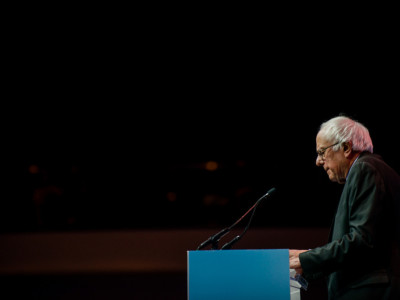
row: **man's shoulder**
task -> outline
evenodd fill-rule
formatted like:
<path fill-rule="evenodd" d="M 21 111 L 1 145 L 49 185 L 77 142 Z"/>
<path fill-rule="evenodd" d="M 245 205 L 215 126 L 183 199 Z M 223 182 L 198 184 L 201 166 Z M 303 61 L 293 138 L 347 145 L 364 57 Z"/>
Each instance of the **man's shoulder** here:
<path fill-rule="evenodd" d="M 373 166 L 383 164 L 387 165 L 386 164 L 383 159 L 379 154 L 376 154 L 368 152 L 362 152 L 359 157 L 357 161 L 358 163 L 363 164 L 363 163 L 368 165 L 369 164 Z"/>
<path fill-rule="evenodd" d="M 357 161 L 358 164 L 355 164 L 355 169 L 359 170 L 357 171 L 363 170 L 367 171 L 368 170 L 373 170 L 378 172 L 382 174 L 387 174 L 400 180 L 400 176 L 399 175 L 392 167 L 387 164 L 379 154 L 372 153 L 366 152 L 362 152 L 364 153 L 361 153 L 359 158 Z"/>

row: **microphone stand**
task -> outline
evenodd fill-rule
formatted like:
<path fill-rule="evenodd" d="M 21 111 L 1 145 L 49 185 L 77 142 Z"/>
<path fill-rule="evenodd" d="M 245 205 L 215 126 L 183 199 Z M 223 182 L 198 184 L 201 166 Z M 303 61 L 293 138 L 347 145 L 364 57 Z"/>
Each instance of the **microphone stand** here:
<path fill-rule="evenodd" d="M 224 245 L 221 249 L 230 249 L 232 245 L 240 239 L 245 234 L 249 227 L 252 219 L 254 215 L 255 211 L 261 200 L 265 198 L 274 192 L 275 192 L 275 188 L 271 188 L 266 194 L 259 198 L 255 204 L 241 217 L 234 223 L 230 226 L 226 228 L 225 228 L 216 234 L 212 236 L 198 246 L 197 250 L 200 250 L 210 244 L 212 244 L 212 245 L 211 249 L 215 250 L 218 249 L 218 244 L 219 240 L 229 232 L 230 232 L 232 228 L 236 226 L 249 212 L 253 210 L 253 212 L 249 221 L 243 233 L 242 234 L 237 236 L 232 240 Z"/>
<path fill-rule="evenodd" d="M 221 248 L 221 250 L 230 249 L 231 249 L 232 245 L 234 244 L 242 238 L 249 228 L 251 222 L 255 213 L 256 209 L 258 206 L 260 202 L 261 198 L 256 203 L 254 207 L 254 209 L 248 223 L 243 232 L 239 235 L 238 235 L 230 241 L 224 244 Z"/>
<path fill-rule="evenodd" d="M 216 234 L 212 236 L 198 246 L 197 250 L 199 250 L 205 247 L 210 244 L 212 245 L 211 248 L 212 250 L 218 249 L 218 243 L 221 237 L 222 237 L 230 231 L 231 227 L 230 227 L 225 228 Z"/>

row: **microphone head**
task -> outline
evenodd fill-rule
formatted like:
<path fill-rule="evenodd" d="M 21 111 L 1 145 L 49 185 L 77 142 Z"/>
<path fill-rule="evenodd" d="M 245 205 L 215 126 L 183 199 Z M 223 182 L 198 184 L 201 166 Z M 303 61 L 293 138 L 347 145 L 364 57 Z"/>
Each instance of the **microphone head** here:
<path fill-rule="evenodd" d="M 274 193 L 276 190 L 275 188 L 271 188 L 269 191 L 260 198 L 258 199 L 257 203 L 260 202 L 260 201 Z"/>
<path fill-rule="evenodd" d="M 267 193 L 266 195 L 270 195 L 276 191 L 276 189 L 275 188 L 271 188 Z"/>

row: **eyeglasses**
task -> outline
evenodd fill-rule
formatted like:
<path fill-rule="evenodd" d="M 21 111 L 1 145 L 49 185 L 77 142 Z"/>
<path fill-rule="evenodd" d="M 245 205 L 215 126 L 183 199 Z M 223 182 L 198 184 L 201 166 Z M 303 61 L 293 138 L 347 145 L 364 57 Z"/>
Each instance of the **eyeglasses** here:
<path fill-rule="evenodd" d="M 325 160 L 325 153 L 327 149 L 336 145 L 340 143 L 341 142 L 338 142 L 336 143 L 321 149 L 317 151 L 317 153 L 318 157 L 319 157 L 323 160 Z"/>

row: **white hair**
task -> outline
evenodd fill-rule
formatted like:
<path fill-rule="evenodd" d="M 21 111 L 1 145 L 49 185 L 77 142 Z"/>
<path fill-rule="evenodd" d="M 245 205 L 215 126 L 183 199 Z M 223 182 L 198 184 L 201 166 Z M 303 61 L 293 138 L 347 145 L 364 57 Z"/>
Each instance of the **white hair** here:
<path fill-rule="evenodd" d="M 337 116 L 321 124 L 319 132 L 325 139 L 334 142 L 340 143 L 332 148 L 336 152 L 339 148 L 341 143 L 346 142 L 352 142 L 352 149 L 356 151 L 367 151 L 373 154 L 373 145 L 368 129 L 362 124 L 348 117 L 342 116 Z"/>

